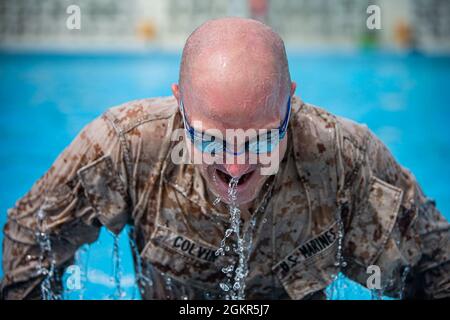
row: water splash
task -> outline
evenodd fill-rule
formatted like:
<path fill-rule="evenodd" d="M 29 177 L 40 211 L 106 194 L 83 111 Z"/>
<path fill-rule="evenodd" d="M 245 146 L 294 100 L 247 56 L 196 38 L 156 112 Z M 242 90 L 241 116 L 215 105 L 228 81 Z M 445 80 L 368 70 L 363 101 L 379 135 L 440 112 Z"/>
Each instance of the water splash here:
<path fill-rule="evenodd" d="M 52 284 L 55 280 L 56 276 L 56 263 L 55 256 L 52 250 L 51 239 L 47 232 L 45 232 L 43 227 L 45 222 L 45 214 L 41 207 L 36 214 L 37 224 L 39 230 L 35 234 L 36 240 L 38 244 L 40 249 L 40 253 L 38 261 L 37 271 L 37 275 L 43 275 L 44 279 L 41 283 L 40 287 L 41 291 L 41 298 L 44 300 L 58 300 L 63 299 L 61 295 L 53 291 Z M 48 268 L 45 262 L 46 260 L 50 262 Z"/>
<path fill-rule="evenodd" d="M 221 199 L 220 197 L 216 197 L 214 201 L 213 200 L 213 205 L 216 206 L 220 203 Z"/>
<path fill-rule="evenodd" d="M 216 196 L 216 197 L 213 202 L 213 205 L 216 206 L 220 203 L 222 199 L 221 198 L 220 196 Z M 212 176 L 213 183 L 214 182 L 217 186 L 217 179 L 216 172 L 214 172 Z"/>
<path fill-rule="evenodd" d="M 136 285 L 142 296 L 144 292 L 144 287 L 151 286 L 153 285 L 153 281 L 143 273 L 142 264 L 142 260 L 136 243 L 135 236 L 135 230 L 133 226 L 128 226 L 129 243 L 132 251 L 135 258 L 135 270 L 136 274 L 135 277 L 136 281 Z M 132 300 L 136 299 L 136 293 L 134 290 L 133 293 Z"/>
<path fill-rule="evenodd" d="M 346 267 L 347 264 L 344 259 L 343 254 L 343 246 L 344 228 L 343 223 L 341 219 L 339 217 L 338 224 L 338 247 L 336 255 L 336 259 L 335 266 L 339 268 L 338 269 L 340 272 L 342 267 Z"/>
<path fill-rule="evenodd" d="M 406 286 L 406 281 L 409 274 L 411 270 L 410 266 L 406 266 L 403 270 L 401 276 L 401 285 L 399 294 L 399 298 L 401 301 L 404 297 L 404 293 Z"/>
<path fill-rule="evenodd" d="M 164 280 L 165 278 L 165 283 L 167 291 L 168 294 L 167 294 L 166 298 L 168 299 L 172 299 L 173 295 L 172 278 L 169 276 L 165 274 L 163 274 Z"/>
<path fill-rule="evenodd" d="M 111 298 L 114 300 L 120 300 L 120 299 L 125 297 L 126 293 L 122 288 L 121 283 L 122 273 L 121 268 L 121 264 L 119 246 L 119 236 L 114 234 L 113 235 L 113 250 L 112 254 L 113 260 L 113 275 L 112 279 L 114 283 L 115 290 L 114 293 Z"/>
<path fill-rule="evenodd" d="M 333 283 L 329 287 L 327 291 L 327 298 L 331 300 L 339 300 L 343 299 L 343 295 L 348 288 L 347 283 L 346 285 L 345 277 L 342 273 L 342 268 L 344 268 L 348 265 L 344 258 L 343 253 L 344 226 L 342 220 L 340 216 L 337 217 L 338 231 L 338 236 L 337 243 L 338 247 L 336 252 L 336 256 L 334 265 L 337 269 L 337 273 L 333 277 Z"/>
<path fill-rule="evenodd" d="M 245 279 L 248 274 L 248 260 L 252 245 L 253 231 L 255 223 L 254 217 L 247 226 L 246 230 L 242 232 L 241 210 L 236 206 L 237 192 L 237 186 L 239 182 L 239 178 L 232 178 L 229 183 L 228 196 L 230 202 L 229 206 L 230 220 L 230 227 L 226 231 L 219 248 L 216 252 L 217 256 L 223 256 L 233 249 L 232 251 L 237 254 L 237 261 L 234 261 L 232 264 L 224 266 L 221 270 L 225 275 L 225 280 L 218 285 L 225 294 L 225 298 L 228 300 L 245 300 Z M 235 235 L 236 241 L 230 245 L 226 244 L 233 234 Z"/>

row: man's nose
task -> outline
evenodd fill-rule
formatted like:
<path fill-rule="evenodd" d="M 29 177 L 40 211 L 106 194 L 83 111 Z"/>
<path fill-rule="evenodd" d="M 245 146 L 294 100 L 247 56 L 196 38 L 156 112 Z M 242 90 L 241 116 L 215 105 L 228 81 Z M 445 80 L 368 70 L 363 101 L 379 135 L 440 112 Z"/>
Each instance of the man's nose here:
<path fill-rule="evenodd" d="M 228 174 L 233 177 L 236 178 L 240 177 L 241 176 L 251 169 L 249 164 L 225 164 L 224 167 Z"/>

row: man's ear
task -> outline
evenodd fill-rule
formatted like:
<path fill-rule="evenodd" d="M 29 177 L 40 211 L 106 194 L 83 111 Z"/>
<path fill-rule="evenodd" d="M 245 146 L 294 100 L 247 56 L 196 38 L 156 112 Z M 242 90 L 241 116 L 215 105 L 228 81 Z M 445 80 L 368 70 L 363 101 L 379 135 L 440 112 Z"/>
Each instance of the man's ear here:
<path fill-rule="evenodd" d="M 180 93 L 178 84 L 175 83 L 171 85 L 172 92 L 174 96 L 177 100 L 178 104 L 180 103 Z"/>
<path fill-rule="evenodd" d="M 297 85 L 295 81 L 292 81 L 291 84 L 291 93 L 290 91 L 291 96 L 294 96 L 296 89 Z"/>

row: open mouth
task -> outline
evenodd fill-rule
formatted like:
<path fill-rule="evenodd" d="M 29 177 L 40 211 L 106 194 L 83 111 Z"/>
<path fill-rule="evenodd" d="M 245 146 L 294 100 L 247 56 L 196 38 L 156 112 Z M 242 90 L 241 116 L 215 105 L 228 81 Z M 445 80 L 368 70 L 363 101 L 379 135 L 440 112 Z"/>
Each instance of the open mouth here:
<path fill-rule="evenodd" d="M 222 181 L 228 185 L 230 182 L 232 178 L 233 177 L 224 172 L 220 170 L 216 170 L 217 174 L 217 175 Z M 252 171 L 245 174 L 240 177 L 238 181 L 238 186 L 245 184 L 251 177 L 255 171 L 256 170 L 252 170 Z"/>

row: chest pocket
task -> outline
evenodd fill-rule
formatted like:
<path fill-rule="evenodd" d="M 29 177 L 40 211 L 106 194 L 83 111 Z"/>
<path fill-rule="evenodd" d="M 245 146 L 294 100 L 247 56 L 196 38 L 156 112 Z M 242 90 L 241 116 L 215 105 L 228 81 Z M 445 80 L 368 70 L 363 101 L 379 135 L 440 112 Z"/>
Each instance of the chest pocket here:
<path fill-rule="evenodd" d="M 308 240 L 296 248 L 290 253 L 275 265 L 272 269 L 289 295 L 291 299 L 298 300 L 303 298 L 308 295 L 321 290 L 325 288 L 332 283 L 334 275 L 338 273 L 338 267 L 335 265 L 338 247 L 338 226 L 335 222 L 333 225 L 318 235 Z"/>
<path fill-rule="evenodd" d="M 200 289 L 207 289 L 211 291 L 218 291 L 220 282 L 224 279 L 224 275 L 220 270 L 225 266 L 232 263 L 231 257 L 223 256 L 216 256 L 215 253 L 218 248 L 202 241 L 194 240 L 186 236 L 176 233 L 170 229 L 160 225 L 156 225 L 151 239 L 142 252 L 142 256 L 144 260 L 150 262 L 158 271 L 171 277 L 188 286 L 192 285 Z"/>
<path fill-rule="evenodd" d="M 78 173 L 87 198 L 89 202 L 97 213 L 97 217 L 101 223 L 114 233 L 118 234 L 127 223 L 129 210 L 128 201 L 125 184 L 120 178 L 114 167 L 111 157 L 106 155 L 80 169 Z"/>
<path fill-rule="evenodd" d="M 385 247 L 396 221 L 403 194 L 402 190 L 381 180 L 381 179 L 372 176 L 368 192 L 367 200 L 363 202 L 352 220 L 351 224 L 344 241 L 345 254 L 350 258 L 359 264 L 365 267 L 374 264 L 377 259 Z"/>

